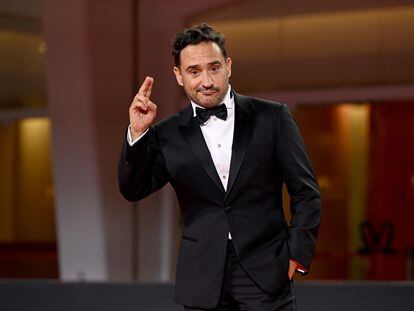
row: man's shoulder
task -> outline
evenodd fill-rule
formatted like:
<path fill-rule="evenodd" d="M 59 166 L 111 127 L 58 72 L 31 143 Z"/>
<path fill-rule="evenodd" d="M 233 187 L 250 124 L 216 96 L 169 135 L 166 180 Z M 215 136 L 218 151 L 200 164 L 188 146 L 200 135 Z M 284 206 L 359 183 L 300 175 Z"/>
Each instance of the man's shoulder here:
<path fill-rule="evenodd" d="M 251 96 L 242 95 L 242 94 L 235 93 L 236 95 L 236 100 L 239 104 L 244 105 L 251 105 L 254 110 L 260 113 L 261 112 L 278 112 L 285 104 L 277 101 Z"/>

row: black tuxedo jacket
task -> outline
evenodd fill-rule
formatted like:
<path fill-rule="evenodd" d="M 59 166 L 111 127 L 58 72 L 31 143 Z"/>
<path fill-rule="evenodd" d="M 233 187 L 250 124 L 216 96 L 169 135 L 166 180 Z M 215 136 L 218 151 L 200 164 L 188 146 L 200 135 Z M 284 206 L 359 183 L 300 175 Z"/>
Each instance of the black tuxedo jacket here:
<path fill-rule="evenodd" d="M 118 166 L 118 174 L 120 190 L 124 197 L 131 201 L 140 200 L 170 182 L 175 190 L 180 205 L 182 220 L 182 236 L 177 264 L 175 298 L 178 303 L 199 308 L 212 308 L 216 306 L 221 291 L 229 230 L 241 264 L 247 272 L 265 292 L 276 293 L 283 288 L 288 280 L 289 259 L 294 259 L 308 270 L 314 253 L 321 212 L 320 192 L 298 128 L 286 105 L 235 94 L 235 123 L 230 170 L 227 191 L 223 187 L 198 124 L 193 116 L 192 105 L 150 128 L 148 133 L 132 146 L 124 141 Z M 288 227 L 282 208 L 282 183 L 286 183 L 291 199 L 292 218 Z"/>

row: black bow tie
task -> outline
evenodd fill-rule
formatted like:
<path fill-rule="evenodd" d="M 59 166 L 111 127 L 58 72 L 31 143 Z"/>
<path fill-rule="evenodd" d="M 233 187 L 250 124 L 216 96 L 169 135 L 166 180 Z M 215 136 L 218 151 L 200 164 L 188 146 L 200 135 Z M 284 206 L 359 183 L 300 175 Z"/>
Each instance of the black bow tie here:
<path fill-rule="evenodd" d="M 210 108 L 205 109 L 198 107 L 196 107 L 196 119 L 198 120 L 199 124 L 203 124 L 213 115 L 223 120 L 227 120 L 227 109 L 224 103 L 220 105 Z"/>

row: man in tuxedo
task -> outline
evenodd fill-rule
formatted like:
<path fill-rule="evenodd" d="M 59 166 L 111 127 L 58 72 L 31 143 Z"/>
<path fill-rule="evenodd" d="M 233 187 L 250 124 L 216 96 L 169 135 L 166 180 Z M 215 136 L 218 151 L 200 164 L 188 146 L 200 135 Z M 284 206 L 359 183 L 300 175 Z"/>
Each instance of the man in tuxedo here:
<path fill-rule="evenodd" d="M 188 310 L 295 310 L 295 297 L 292 290 L 292 278 L 295 271 L 307 272 L 313 257 L 320 219 L 321 209 L 320 192 L 298 128 L 286 105 L 236 94 L 229 84 L 232 62 L 226 53 L 224 36 L 205 24 L 178 32 L 173 43 L 174 73 L 178 83 L 191 101 L 187 108 L 152 126 L 158 108 L 150 99 L 154 79 L 147 76 L 129 109 L 130 124 L 118 164 L 119 189 L 126 199 L 133 201 L 143 199 L 169 182 L 175 190 L 180 206 L 182 221 L 182 237 L 180 245 L 176 276 L 175 299 Z M 287 186 L 290 197 L 291 218 L 289 226 L 285 219 L 282 204 L 282 183 Z"/>

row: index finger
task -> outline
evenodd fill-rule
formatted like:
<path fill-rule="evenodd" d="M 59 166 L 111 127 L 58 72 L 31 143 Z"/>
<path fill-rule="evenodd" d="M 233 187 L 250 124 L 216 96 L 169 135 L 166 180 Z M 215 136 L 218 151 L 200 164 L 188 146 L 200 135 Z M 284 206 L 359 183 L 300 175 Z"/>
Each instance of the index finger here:
<path fill-rule="evenodd" d="M 149 97 L 151 93 L 153 80 L 152 78 L 147 76 L 144 81 L 139 90 L 138 93 L 146 97 Z"/>
<path fill-rule="evenodd" d="M 154 80 L 151 76 L 150 78 L 150 82 L 149 85 L 147 89 L 146 96 L 148 99 L 151 96 L 153 84 L 154 84 Z"/>

